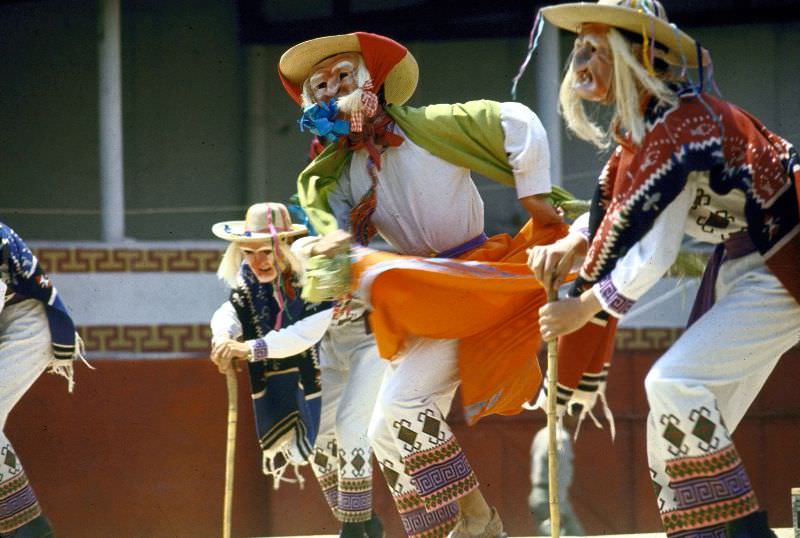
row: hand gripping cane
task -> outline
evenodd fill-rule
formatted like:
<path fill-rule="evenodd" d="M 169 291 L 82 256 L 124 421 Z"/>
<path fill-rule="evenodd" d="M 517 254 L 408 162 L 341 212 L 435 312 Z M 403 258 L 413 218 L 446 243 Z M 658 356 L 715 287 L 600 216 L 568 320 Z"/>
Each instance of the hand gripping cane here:
<path fill-rule="evenodd" d="M 228 399 L 228 412 L 226 454 L 225 479 L 224 504 L 223 513 L 223 538 L 231 538 L 231 532 L 233 497 L 234 483 L 234 471 L 236 436 L 238 392 L 236 370 L 232 362 L 226 373 L 226 379 Z"/>
<path fill-rule="evenodd" d="M 560 538 L 560 516 L 558 496 L 557 467 L 557 376 L 558 370 L 557 337 L 547 342 L 547 375 L 548 379 L 547 390 L 547 406 L 548 446 L 548 478 L 551 538 Z M 548 303 L 558 301 L 558 289 L 550 286 L 547 293 Z"/>

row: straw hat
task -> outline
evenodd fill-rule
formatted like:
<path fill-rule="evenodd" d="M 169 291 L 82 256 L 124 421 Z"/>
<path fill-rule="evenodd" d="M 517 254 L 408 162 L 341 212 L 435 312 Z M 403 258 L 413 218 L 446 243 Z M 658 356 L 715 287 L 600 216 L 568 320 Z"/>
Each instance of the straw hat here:
<path fill-rule="evenodd" d="M 325 59 L 338 54 L 349 52 L 361 53 L 377 90 L 383 84 L 386 103 L 402 105 L 411 97 L 417 85 L 419 74 L 417 62 L 411 53 L 403 46 L 395 41 L 383 36 L 362 32 L 355 33 L 322 37 L 303 42 L 288 49 L 279 59 L 279 74 L 286 90 L 294 100 L 299 103 L 303 84 L 315 65 Z"/>
<path fill-rule="evenodd" d="M 279 240 L 307 234 L 306 226 L 299 224 L 293 224 L 287 208 L 284 204 L 276 203 L 259 203 L 251 206 L 247 211 L 244 221 L 225 221 L 216 223 L 212 227 L 212 233 L 219 238 L 233 242 L 254 242 L 271 240 L 273 236 L 273 229 Z"/>
<path fill-rule="evenodd" d="M 657 53 L 661 58 L 671 64 L 679 66 L 697 67 L 697 42 L 668 21 L 665 9 L 658 0 L 598 0 L 597 3 L 580 2 L 549 6 L 542 9 L 542 14 L 547 21 L 560 28 L 576 33 L 580 32 L 581 25 L 585 23 L 601 23 L 641 35 L 645 34 L 667 48 L 667 52 Z M 710 57 L 707 51 L 703 49 L 703 65 L 710 63 Z"/>

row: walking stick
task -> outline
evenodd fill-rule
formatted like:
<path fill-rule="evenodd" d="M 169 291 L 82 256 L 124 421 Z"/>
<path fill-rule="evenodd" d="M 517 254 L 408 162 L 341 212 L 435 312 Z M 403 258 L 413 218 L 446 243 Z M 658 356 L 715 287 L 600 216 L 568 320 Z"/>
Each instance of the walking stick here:
<path fill-rule="evenodd" d="M 228 412 L 225 473 L 225 484 L 223 518 L 223 538 L 231 538 L 232 509 L 233 503 L 234 479 L 234 471 L 236 436 L 238 392 L 236 371 L 232 362 L 226 373 L 226 379 L 228 399 Z"/>
<path fill-rule="evenodd" d="M 548 373 L 547 398 L 548 452 L 548 477 L 551 538 L 560 538 L 560 516 L 558 496 L 557 469 L 557 397 L 557 380 L 558 366 L 557 339 L 553 339 L 547 342 L 547 369 Z M 549 303 L 557 301 L 557 288 L 550 287 L 547 296 Z"/>

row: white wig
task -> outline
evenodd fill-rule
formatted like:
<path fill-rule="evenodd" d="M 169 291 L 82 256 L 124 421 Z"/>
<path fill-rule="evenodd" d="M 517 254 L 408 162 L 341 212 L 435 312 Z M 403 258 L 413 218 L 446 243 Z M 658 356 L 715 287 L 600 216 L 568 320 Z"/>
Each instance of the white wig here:
<path fill-rule="evenodd" d="M 612 54 L 614 78 L 611 89 L 615 111 L 609 128 L 603 129 L 587 115 L 583 101 L 573 89 L 574 81 L 574 74 L 571 68 L 572 54 L 569 58 L 559 93 L 559 109 L 569 129 L 578 137 L 591 143 L 602 150 L 608 148 L 617 126 L 630 135 L 635 144 L 640 144 L 645 134 L 644 120 L 640 108 L 640 95 L 643 90 L 661 102 L 673 105 L 677 102 L 678 97 L 658 75 L 652 76 L 632 51 L 632 45 L 617 29 L 611 28 L 608 32 L 608 40 Z M 669 74 L 662 72 L 662 77 Z"/>
<path fill-rule="evenodd" d="M 217 273 L 218 278 L 225 282 L 229 287 L 234 288 L 239 285 L 238 276 L 241 266 L 244 261 L 244 256 L 241 249 L 243 244 L 236 242 L 231 242 L 228 246 L 221 260 Z M 300 262 L 291 250 L 290 246 L 284 241 L 278 241 L 278 247 L 274 255 L 277 257 L 277 268 L 279 272 L 287 272 L 291 274 L 292 283 L 299 286 L 302 286 L 304 278 L 302 267 Z"/>

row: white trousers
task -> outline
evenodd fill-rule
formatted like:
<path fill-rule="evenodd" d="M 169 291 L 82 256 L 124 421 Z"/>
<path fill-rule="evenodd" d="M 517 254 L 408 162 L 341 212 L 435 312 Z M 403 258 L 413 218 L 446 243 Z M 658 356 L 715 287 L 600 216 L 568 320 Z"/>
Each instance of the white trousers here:
<path fill-rule="evenodd" d="M 369 433 L 373 448 L 390 489 L 405 529 L 408 536 L 445 536 L 452 527 L 458 515 L 456 500 L 478 487 L 477 479 L 445 420 L 460 380 L 458 371 L 457 350 L 458 341 L 411 337 L 399 357 L 391 361 L 382 382 Z"/>
<path fill-rule="evenodd" d="M 50 332 L 43 305 L 37 301 L 29 299 L 6 307 L 0 313 L 0 489 L 3 498 L 0 504 L 0 533 L 8 533 L 26 524 L 41 514 L 41 509 L 13 447 L 3 431 L 9 413 L 44 370 L 52 358 Z"/>
<path fill-rule="evenodd" d="M 715 305 L 690 327 L 654 365 L 646 377 L 645 384 L 650 410 L 647 433 L 648 457 L 663 523 L 668 534 L 684 536 L 713 532 L 723 528 L 726 522 L 742 517 L 759 509 L 752 487 L 730 437 L 782 355 L 800 340 L 800 306 L 764 264 L 760 253 L 753 254 L 723 263 L 717 280 Z"/>
<path fill-rule="evenodd" d="M 316 441 L 311 463 L 324 495 L 335 516 L 342 522 L 356 522 L 369 520 L 372 512 L 372 453 L 367 434 L 370 419 L 386 364 L 378 355 L 374 338 L 366 332 L 364 318 L 339 324 L 334 321 L 322 341 L 320 348 L 321 393 L 322 403 L 320 428 Z"/>

